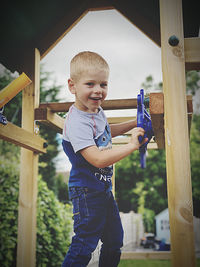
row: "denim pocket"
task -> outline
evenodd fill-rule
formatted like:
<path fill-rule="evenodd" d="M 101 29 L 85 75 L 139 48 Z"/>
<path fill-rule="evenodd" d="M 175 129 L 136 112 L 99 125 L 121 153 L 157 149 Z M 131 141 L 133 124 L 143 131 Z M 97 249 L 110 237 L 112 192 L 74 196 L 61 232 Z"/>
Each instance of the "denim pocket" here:
<path fill-rule="evenodd" d="M 89 213 L 88 208 L 87 202 L 86 195 L 84 188 L 78 187 L 74 188 L 71 188 L 70 191 L 72 199 L 73 209 L 73 217 L 72 217 L 74 221 L 74 230 L 78 229 L 76 228 L 78 227 L 82 225 L 82 226 L 87 224 L 88 222 Z"/>
<path fill-rule="evenodd" d="M 74 198 L 72 199 L 73 209 L 73 217 L 72 217 L 74 221 L 74 227 L 78 225 L 79 224 L 81 219 L 80 212 L 79 197 Z"/>

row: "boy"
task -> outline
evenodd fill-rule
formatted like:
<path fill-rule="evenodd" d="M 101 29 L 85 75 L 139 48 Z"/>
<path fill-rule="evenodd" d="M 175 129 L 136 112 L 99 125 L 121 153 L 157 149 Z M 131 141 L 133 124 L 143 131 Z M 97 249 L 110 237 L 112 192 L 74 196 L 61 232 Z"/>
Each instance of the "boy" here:
<path fill-rule="evenodd" d="M 71 93 L 75 95 L 75 103 L 70 107 L 68 115 L 65 121 L 63 132 L 63 148 L 72 164 L 69 181 L 69 195 L 73 205 L 74 233 L 70 247 L 62 266 L 65 267 L 80 267 L 87 266 L 91 258 L 91 254 L 95 249 L 100 239 L 102 244 L 99 262 L 99 267 L 116 267 L 120 260 L 121 253 L 120 249 L 123 245 L 123 231 L 118 209 L 111 190 L 112 189 L 111 180 L 113 172 L 113 164 L 136 150 L 148 140 L 146 139 L 140 144 L 137 137 L 145 135 L 143 128 L 137 128 L 137 122 L 133 121 L 109 126 L 103 111 L 101 105 L 107 95 L 109 71 L 109 67 L 106 61 L 99 55 L 93 52 L 86 51 L 78 54 L 72 59 L 70 66 L 70 78 L 68 81 L 68 86 Z M 134 127 L 130 143 L 112 148 L 112 137 L 123 134 Z"/>

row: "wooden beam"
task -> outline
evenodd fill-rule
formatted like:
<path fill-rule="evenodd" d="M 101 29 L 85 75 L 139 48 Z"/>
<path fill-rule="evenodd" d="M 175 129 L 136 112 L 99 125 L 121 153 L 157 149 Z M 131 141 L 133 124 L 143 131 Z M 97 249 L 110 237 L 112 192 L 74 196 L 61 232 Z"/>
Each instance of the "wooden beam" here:
<path fill-rule="evenodd" d="M 39 121 L 51 127 L 57 131 L 57 132 L 62 134 L 62 132 L 64 125 L 64 119 L 55 113 L 54 113 L 48 108 L 44 109 L 39 108 L 35 109 L 35 120 L 38 121 Z"/>
<path fill-rule="evenodd" d="M 130 99 L 122 99 L 106 100 L 103 102 L 102 107 L 105 110 L 111 110 L 130 109 L 137 109 L 137 98 L 134 98 Z M 39 107 L 40 109 L 44 109 L 48 108 L 53 112 L 68 112 L 69 109 L 74 102 L 60 102 L 62 103 L 56 102 L 47 102 L 45 103 L 40 103 Z M 190 103 L 187 103 L 191 105 L 191 100 L 190 98 L 187 99 Z M 134 119 L 136 117 L 130 117 Z"/>
<path fill-rule="evenodd" d="M 121 259 L 145 259 L 143 260 L 151 259 L 168 260 L 172 259 L 171 258 L 171 252 L 167 251 L 163 252 L 159 251 L 155 251 L 145 252 L 136 251 L 134 252 L 122 252 Z"/>
<path fill-rule="evenodd" d="M 164 123 L 164 97 L 163 93 L 150 93 L 150 96 L 149 107 L 152 123 L 153 128 L 155 136 L 155 140 L 158 145 L 159 150 L 160 149 L 164 149 L 165 147 L 165 142 Z M 188 128 L 190 131 L 191 125 L 192 114 L 193 112 L 192 97 L 193 96 L 189 95 L 187 97 L 187 104 L 188 124 Z M 176 113 L 180 111 L 176 110 Z"/>
<path fill-rule="evenodd" d="M 120 145 L 129 143 L 131 138 L 129 137 L 116 137 L 118 138 L 113 138 L 112 140 L 112 144 L 115 145 Z M 147 149 L 158 149 L 158 145 L 154 142 L 149 142 L 147 146 Z"/>
<path fill-rule="evenodd" d="M 136 120 L 136 117 L 130 116 L 128 117 L 108 117 L 107 119 L 109 124 L 113 124 L 120 123 L 132 120 Z"/>
<path fill-rule="evenodd" d="M 169 215 L 170 221 L 170 233 L 172 257 L 172 267 L 192 267 L 196 266 L 194 240 L 193 217 L 192 189 L 191 180 L 190 156 L 188 126 L 186 98 L 185 65 L 183 28 L 182 7 L 182 0 L 160 0 L 161 43 L 163 80 L 164 100 L 165 140 L 166 156 L 167 178 Z M 170 46 L 168 42 L 170 36 L 176 35 L 180 41 L 177 46 Z"/>
<path fill-rule="evenodd" d="M 152 125 L 155 137 L 155 140 L 157 144 L 159 149 L 161 149 L 165 147 L 164 134 L 164 98 L 163 93 L 151 93 L 150 96 L 149 106 L 150 114 L 152 122 Z"/>
<path fill-rule="evenodd" d="M 150 103 L 149 105 L 151 118 L 157 145 L 159 149 L 163 149 L 165 147 L 164 122 L 164 100 L 163 93 L 150 93 Z M 69 107 L 75 102 L 67 102 L 65 103 L 44 103 L 40 104 L 40 108 L 35 109 L 35 120 L 41 121 L 41 122 L 46 124 L 55 129 L 57 132 L 62 134 L 64 123 L 64 119 L 58 115 L 53 112 L 60 111 L 64 111 L 62 110 L 68 111 Z M 137 100 L 135 99 L 124 99 L 122 100 L 107 100 L 106 104 L 102 105 L 104 109 L 129 108 L 133 106 L 136 108 L 136 104 Z M 112 117 L 108 118 L 108 122 L 111 124 L 123 122 L 136 119 L 136 117 L 131 116 L 127 117 Z M 190 130 L 193 109 L 192 104 L 192 96 L 187 96 L 187 102 L 188 120 L 189 128 Z M 126 135 L 131 135 L 131 130 L 125 134 Z M 52 108 L 53 110 L 49 109 Z"/>
<path fill-rule="evenodd" d="M 57 132 L 62 134 L 62 132 L 64 125 L 64 119 L 58 115 L 54 113 L 48 108 L 44 109 L 45 108 L 38 108 L 36 109 L 35 110 L 35 120 L 43 123 L 56 130 Z M 129 116 L 131 117 L 112 117 L 108 118 L 108 122 L 111 124 L 118 123 L 120 123 L 131 120 L 135 120 L 136 118 L 137 117 L 133 117 Z M 130 135 L 131 133 L 131 131 L 130 131 L 125 134 Z"/>
<path fill-rule="evenodd" d="M 0 138 L 4 140 L 12 143 L 16 145 L 20 146 L 37 153 L 45 153 L 46 151 L 45 147 L 44 149 L 44 144 L 46 141 L 40 137 L 32 133 L 9 122 L 7 123 L 9 124 L 5 125 L 0 124 Z"/>
<path fill-rule="evenodd" d="M 26 266 L 35 267 L 36 263 L 36 219 L 37 197 L 37 190 L 38 168 L 38 154 L 26 149 L 21 148 L 20 172 L 19 189 L 19 197 L 18 220 L 18 230 L 17 253 L 17 267 Z M 33 82 L 33 83 L 24 89 L 22 93 L 22 128 L 34 135 L 34 109 L 38 107 L 39 103 L 39 95 L 40 81 L 39 77 L 40 69 L 40 54 L 38 50 L 34 49 L 30 55 L 28 56 L 24 66 L 24 71 L 26 72 Z"/>
<path fill-rule="evenodd" d="M 0 91 L 0 108 L 1 108 L 6 104 L 22 90 L 29 84 L 31 83 L 31 81 L 25 73 L 22 73 L 21 75 L 14 80 L 4 88 Z"/>
<path fill-rule="evenodd" d="M 109 100 L 105 100 L 102 105 L 102 108 L 105 110 L 109 110 L 128 109 L 136 109 L 137 107 L 137 99 L 135 98 L 131 98 L 133 99 L 121 99 Z M 41 103 L 39 106 L 39 108 L 44 109 L 48 108 L 53 112 L 68 112 L 68 111 L 70 107 L 74 102 L 65 102 L 61 103 L 55 102 L 50 102 L 46 103 Z"/>
<path fill-rule="evenodd" d="M 186 63 L 186 70 L 200 70 L 200 37 L 195 37 L 197 38 L 185 38 L 184 41 L 185 61 Z"/>

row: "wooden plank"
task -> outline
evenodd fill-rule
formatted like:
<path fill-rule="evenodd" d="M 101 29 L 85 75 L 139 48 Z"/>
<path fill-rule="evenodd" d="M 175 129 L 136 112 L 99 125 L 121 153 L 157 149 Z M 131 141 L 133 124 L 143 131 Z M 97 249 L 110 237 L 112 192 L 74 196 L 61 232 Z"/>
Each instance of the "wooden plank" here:
<path fill-rule="evenodd" d="M 55 129 L 57 132 L 62 134 L 62 132 L 64 125 L 64 119 L 58 115 L 54 113 L 48 108 L 44 109 L 45 108 L 39 108 L 35 109 L 35 120 L 38 121 L 39 121 Z M 131 120 L 135 120 L 136 118 L 137 117 L 133 117 L 129 116 L 131 117 L 112 117 L 108 118 L 108 123 L 112 124 L 125 122 Z M 131 132 L 126 133 L 129 134 L 131 134 Z"/>
<path fill-rule="evenodd" d="M 186 69 L 189 70 L 200 70 L 200 37 L 196 37 L 194 38 L 185 38 L 184 41 L 185 61 L 186 63 Z"/>
<path fill-rule="evenodd" d="M 105 110 L 110 110 L 129 109 L 137 109 L 137 98 L 134 98 L 130 99 L 122 99 L 106 100 L 103 102 L 102 107 Z M 74 102 L 60 102 L 62 103 L 56 102 L 47 102 L 45 103 L 40 103 L 39 107 L 40 109 L 44 109 L 48 108 L 53 112 L 68 112 L 69 109 L 72 104 L 74 104 Z M 191 102 L 191 98 L 190 98 L 187 100 Z"/>
<path fill-rule="evenodd" d="M 160 149 L 164 149 L 165 147 L 165 142 L 164 123 L 164 97 L 163 93 L 150 93 L 150 97 L 149 108 L 152 121 L 152 124 L 155 136 L 155 140 L 158 145 L 159 150 Z M 188 123 L 188 128 L 190 131 L 192 114 L 193 112 L 192 97 L 193 96 L 189 95 L 187 97 L 187 103 Z M 178 111 L 179 110 L 176 110 L 176 114 Z"/>
<path fill-rule="evenodd" d="M 105 100 L 102 105 L 102 108 L 105 110 L 109 110 L 128 109 L 136 109 L 137 107 L 137 99 L 135 98 L 131 98 L 133 99 L 121 99 L 109 100 Z M 53 112 L 68 112 L 68 111 L 70 107 L 74 102 L 65 102 L 61 103 L 55 102 L 49 102 L 47 103 L 41 103 L 39 107 L 40 108 L 44 108 L 42 109 L 48 108 Z"/>
<path fill-rule="evenodd" d="M 52 112 L 63 111 L 63 110 L 68 111 L 69 107 L 75 102 L 67 102 L 65 103 L 44 103 L 40 104 L 40 108 L 35 109 L 35 119 L 44 123 L 55 129 L 57 132 L 61 133 L 64 125 L 64 119 Z M 157 144 L 159 149 L 163 149 L 165 147 L 164 134 L 164 102 L 163 93 L 150 93 L 150 113 L 155 136 Z M 136 99 L 126 99 L 124 100 L 107 100 L 107 104 L 102 106 L 105 109 L 125 108 L 129 108 L 136 104 Z M 136 117 L 128 116 L 130 117 L 112 117 L 108 118 L 108 122 L 111 124 L 123 122 L 136 119 Z M 192 102 L 192 96 L 187 96 L 187 104 L 188 116 L 189 130 L 191 126 L 191 121 L 193 109 Z M 126 135 L 131 135 L 131 130 L 125 134 Z"/>
<path fill-rule="evenodd" d="M 57 132 L 62 134 L 62 132 L 64 125 L 64 119 L 58 115 L 54 113 L 48 108 L 38 108 L 36 109 L 35 110 L 35 120 L 43 123 L 56 130 Z M 131 117 L 112 117 L 108 118 L 108 121 L 110 124 L 119 123 L 125 122 L 131 120 L 135 120 L 136 118 L 137 117 L 133 117 L 129 116 Z M 130 131 L 125 134 L 130 135 L 131 133 L 131 131 Z"/>
<path fill-rule="evenodd" d="M 39 109 L 35 109 L 35 120 L 39 121 L 51 127 L 57 131 L 57 132 L 62 134 L 62 132 L 64 125 L 64 119 L 55 113 L 52 112 L 49 108 L 45 109 L 37 108 Z"/>
<path fill-rule="evenodd" d="M 112 140 L 112 144 L 115 145 L 120 145 L 129 143 L 131 138 L 129 137 L 116 137 L 118 138 L 113 138 Z M 158 149 L 158 147 L 157 143 L 153 142 L 149 142 L 147 146 L 147 149 Z"/>
<path fill-rule="evenodd" d="M 107 119 L 109 124 L 113 124 L 125 122 L 132 120 L 135 120 L 136 118 L 137 117 L 130 116 L 128 117 L 108 117 Z"/>
<path fill-rule="evenodd" d="M 7 123 L 9 124 L 5 125 L 0 124 L 0 138 L 4 140 L 12 143 L 16 145 L 20 146 L 37 153 L 45 153 L 46 151 L 45 147 L 44 149 L 44 144 L 46 141 L 40 137 L 32 133 L 9 122 Z"/>
<path fill-rule="evenodd" d="M 38 168 L 38 154 L 21 147 L 20 173 L 19 188 L 19 197 L 18 220 L 18 229 L 17 252 L 17 267 L 24 266 L 35 267 L 36 263 L 36 219 L 37 197 L 37 190 Z M 24 66 L 24 71 L 26 72 L 33 82 L 30 86 L 26 87 L 23 91 L 22 98 L 22 127 L 26 130 L 33 134 L 34 132 L 34 109 L 38 107 L 39 101 L 39 93 L 38 91 L 40 87 L 39 83 L 40 83 L 39 75 L 40 69 L 40 55 L 39 51 L 35 48 L 30 55 L 28 55 L 26 64 Z"/>
<path fill-rule="evenodd" d="M 22 73 L 22 74 L 10 83 L 4 88 L 0 91 L 0 108 L 1 108 L 6 104 L 22 90 L 29 84 L 31 83 L 31 81 L 28 76 L 24 73 Z"/>
<path fill-rule="evenodd" d="M 159 149 L 161 149 L 165 147 L 164 134 L 164 100 L 163 93 L 151 93 L 150 96 L 149 106 L 150 114 L 152 122 L 152 125 L 155 137 L 155 140 L 157 144 Z"/>
<path fill-rule="evenodd" d="M 187 116 L 186 93 L 185 70 L 184 44 L 182 10 L 182 0 L 160 0 L 161 39 L 162 66 L 163 76 L 164 102 L 165 138 L 167 177 L 168 197 L 168 201 L 170 224 L 170 233 L 172 257 L 172 267 L 195 267 L 195 262 L 194 231 L 193 226 L 193 215 L 192 192 L 191 180 L 188 123 Z M 177 36 L 179 40 L 179 44 L 174 47 L 169 45 L 168 40 L 171 35 Z"/>
<path fill-rule="evenodd" d="M 151 259 L 168 260 L 172 259 L 171 258 L 171 252 L 167 251 L 156 251 L 144 252 L 136 251 L 134 252 L 122 252 L 121 259 L 145 259 L 143 260 Z"/>

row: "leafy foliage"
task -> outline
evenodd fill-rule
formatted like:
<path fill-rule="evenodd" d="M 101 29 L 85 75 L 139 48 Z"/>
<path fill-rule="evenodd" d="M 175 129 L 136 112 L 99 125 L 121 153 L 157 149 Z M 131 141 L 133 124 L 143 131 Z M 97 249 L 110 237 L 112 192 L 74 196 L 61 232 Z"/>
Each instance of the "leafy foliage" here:
<path fill-rule="evenodd" d="M 48 189 L 46 182 L 39 178 L 38 183 L 38 197 L 37 220 L 37 266 L 57 266 L 61 264 L 68 248 L 72 224 L 71 215 L 71 207 L 67 204 L 60 203 L 54 193 Z M 18 205 L 19 183 L 19 163 L 20 148 L 12 144 L 0 140 L 0 212 L 1 216 L 0 233 L 0 264 L 2 267 L 15 266 L 16 264 L 17 230 Z M 62 191 L 66 191 L 66 184 L 60 179 L 56 180 L 54 159 L 58 152 L 57 134 L 51 129 L 41 126 L 41 135 L 49 142 L 48 152 L 45 158 L 40 157 L 40 165 L 46 168 L 40 168 L 41 175 L 46 177 L 50 187 L 58 194 L 60 193 L 58 186 L 62 187 Z M 21 93 L 20 93 L 8 103 L 6 105 L 4 113 L 8 120 L 20 127 L 21 121 Z M 57 96 L 59 89 L 57 86 L 47 87 L 43 82 L 47 82 L 50 74 L 46 73 L 41 73 L 41 100 L 46 101 L 58 101 Z M 8 84 L 15 78 L 7 69 L 0 77 L 0 90 Z M 53 183 L 50 181 L 56 181 Z"/>
<path fill-rule="evenodd" d="M 55 130 L 43 124 L 39 124 L 40 131 L 40 135 L 47 141 L 48 145 L 46 154 L 41 154 L 39 157 L 39 172 L 44 180 L 47 184 L 49 189 L 53 190 L 57 197 L 62 196 L 61 200 L 65 203 L 69 200 L 67 194 L 63 195 L 59 190 L 63 191 L 64 186 L 66 191 L 66 184 L 61 180 L 57 181 L 55 163 L 55 159 L 59 152 L 58 145 L 58 141 L 57 134 Z M 44 72 L 44 67 L 45 66 L 41 65 L 40 82 L 40 102 L 58 102 L 59 100 L 58 95 L 61 87 L 56 85 L 56 81 L 52 81 L 52 72 Z M 6 116 L 7 120 L 15 124 L 16 125 L 21 126 L 22 98 L 22 94 L 21 92 L 5 105 L 4 115 Z M 0 78 L 0 90 L 9 84 L 12 80 L 16 78 L 9 70 L 5 69 Z"/>
<path fill-rule="evenodd" d="M 188 71 L 186 74 L 186 88 L 187 92 L 193 94 L 191 95 L 195 95 L 195 94 L 199 88 L 200 75 L 200 71 Z"/>
<path fill-rule="evenodd" d="M 12 99 L 6 104 L 4 111 L 4 115 L 6 116 L 7 120 L 19 126 L 21 125 L 21 112 L 22 92 L 20 92 Z M 15 79 L 16 79 L 16 76 L 12 74 L 9 70 L 5 69 L 4 70 L 0 76 L 0 90 L 7 86 L 10 83 Z"/>
<path fill-rule="evenodd" d="M 194 114 L 191 128 L 190 139 L 190 148 L 191 168 L 192 184 L 193 194 L 193 198 L 194 214 L 195 216 L 200 217 L 200 169 L 200 115 L 195 115 Z"/>
<path fill-rule="evenodd" d="M 147 155 L 146 168 L 141 170 L 140 165 L 140 160 L 139 153 L 136 151 L 116 164 L 116 196 L 120 211 L 127 212 L 131 210 L 143 214 L 144 223 L 147 231 L 153 231 L 154 215 L 160 212 L 167 207 L 167 196 L 166 173 L 165 154 L 164 150 L 150 150 Z"/>
<path fill-rule="evenodd" d="M 49 190 L 45 182 L 40 178 L 38 181 L 38 196 L 37 219 L 37 247 L 36 251 L 37 259 L 37 266 L 48 267 L 61 265 L 68 248 L 72 226 L 71 213 L 71 207 L 67 204 L 60 203 L 57 199 L 53 192 Z M 0 140 L 0 186 L 0 212 L 1 216 L 0 233 L 0 264 L 2 267 L 15 266 L 16 262 L 17 230 L 18 205 L 19 185 L 19 154 L 15 146 Z"/>
<path fill-rule="evenodd" d="M 142 84 L 141 86 L 145 91 L 145 92 L 147 96 L 150 92 L 155 91 L 162 91 L 162 82 L 161 82 L 157 84 L 154 81 L 153 77 L 150 75 L 148 76 L 147 76 L 145 80 Z"/>
<path fill-rule="evenodd" d="M 142 214 L 146 230 L 147 231 L 154 231 L 154 215 L 160 212 L 167 207 L 167 186 L 166 175 L 165 150 L 149 150 L 147 158 L 147 165 L 144 170 L 140 168 L 139 152 L 135 152 L 126 158 L 116 164 L 116 195 L 120 211 L 126 212 L 133 210 Z M 190 136 L 191 142 L 191 170 L 193 194 L 194 212 L 195 216 L 200 217 L 200 167 L 200 116 L 194 114 L 192 124 Z M 200 72 L 192 71 L 186 73 L 186 79 L 187 91 L 195 96 L 195 95 L 199 89 Z M 156 85 L 152 76 L 148 76 L 142 86 L 147 94 L 153 91 L 162 91 L 162 83 Z"/>
<path fill-rule="evenodd" d="M 11 149 L 16 151 L 16 147 L 14 145 L 8 144 L 0 140 L 0 167 L 1 165 L 0 172 L 0 215 L 1 219 L 0 228 L 0 263 L 2 267 L 13 266 L 12 263 L 15 262 L 16 254 L 17 230 L 17 224 L 18 200 L 18 195 L 19 187 L 18 182 L 19 172 L 18 167 L 19 161 L 19 157 L 13 152 L 12 154 Z"/>
<path fill-rule="evenodd" d="M 72 230 L 71 218 L 72 216 L 71 212 L 71 208 L 69 204 L 64 205 L 64 204 L 58 201 L 53 192 L 49 190 L 45 182 L 39 179 L 38 190 L 38 201 L 37 224 L 37 261 L 37 266 L 46 266 L 51 267 L 61 265 L 68 248 L 70 241 L 70 234 Z"/>

